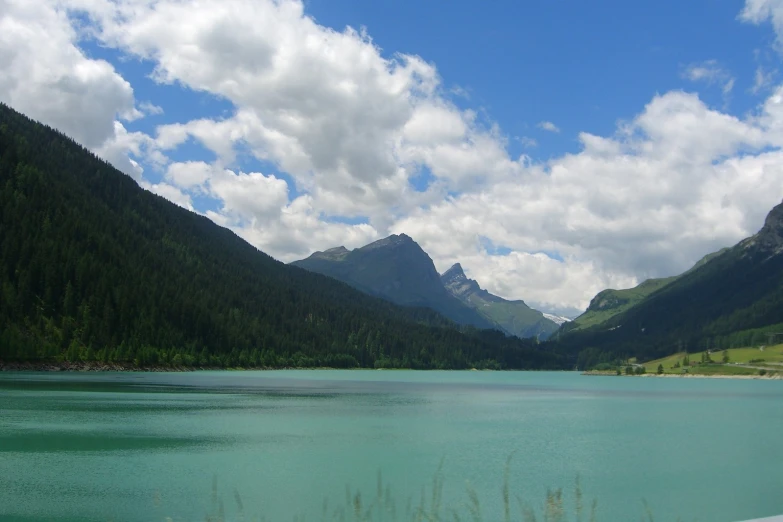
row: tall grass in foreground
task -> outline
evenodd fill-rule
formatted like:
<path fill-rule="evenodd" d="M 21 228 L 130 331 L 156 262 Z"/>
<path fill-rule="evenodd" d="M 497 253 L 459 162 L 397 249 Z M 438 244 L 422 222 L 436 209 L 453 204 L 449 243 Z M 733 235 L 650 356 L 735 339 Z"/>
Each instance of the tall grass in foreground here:
<path fill-rule="evenodd" d="M 517 494 L 513 494 L 509 480 L 510 456 L 505 469 L 499 502 L 502 502 L 502 521 L 485 517 L 478 494 L 470 485 L 466 484 L 465 499 L 458 505 L 446 506 L 443 501 L 443 483 L 442 464 L 438 468 L 429 487 L 422 488 L 421 495 L 416 500 L 409 498 L 404 506 L 399 506 L 393 497 L 390 486 L 384 483 L 379 471 L 375 494 L 366 496 L 359 490 L 352 490 L 346 486 L 345 497 L 335 504 L 330 503 L 329 499 L 324 500 L 320 517 L 308 520 L 316 522 L 599 522 L 597 500 L 592 500 L 586 509 L 580 478 L 576 477 L 571 498 L 567 499 L 562 488 L 548 490 L 541 504 L 534 506 Z M 203 517 L 205 522 L 279 522 L 258 514 L 246 515 L 240 493 L 234 490 L 230 513 L 226 508 L 214 479 L 212 488 L 211 511 Z M 639 520 L 646 522 L 654 522 L 652 513 L 646 502 L 642 500 L 644 511 Z M 308 522 L 303 516 L 291 515 L 293 522 Z M 183 519 L 166 517 L 165 522 L 178 522 Z"/>

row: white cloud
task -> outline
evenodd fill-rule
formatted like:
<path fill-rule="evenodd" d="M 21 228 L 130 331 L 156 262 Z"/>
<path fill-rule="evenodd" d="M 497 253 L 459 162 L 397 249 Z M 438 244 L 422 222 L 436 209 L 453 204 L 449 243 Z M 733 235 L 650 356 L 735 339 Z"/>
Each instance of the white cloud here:
<path fill-rule="evenodd" d="M 718 64 L 717 60 L 712 59 L 704 62 L 690 65 L 683 70 L 683 76 L 692 81 L 702 81 L 713 82 L 724 79 L 729 74 Z"/>
<path fill-rule="evenodd" d="M 774 78 L 777 73 L 775 70 L 765 70 L 762 66 L 758 66 L 755 72 L 754 79 L 754 83 L 750 90 L 751 94 L 759 94 L 771 88 L 773 84 Z"/>
<path fill-rule="evenodd" d="M 190 196 L 186 194 L 176 187 L 166 183 L 151 184 L 147 182 L 142 182 L 140 185 L 144 188 L 182 207 L 192 211 L 194 210 Z"/>
<path fill-rule="evenodd" d="M 147 101 L 148 102 L 143 102 L 139 104 L 139 110 L 143 113 L 147 115 L 160 115 L 164 113 L 163 108 L 152 103 Z"/>
<path fill-rule="evenodd" d="M 115 121 L 118 115 L 131 119 L 135 116 L 133 91 L 129 83 L 122 78 L 107 61 L 88 58 L 76 45 L 78 36 L 72 26 L 64 9 L 54 2 L 31 2 L 27 0 L 2 0 L 0 6 L 0 100 L 31 117 L 44 122 L 64 132 L 88 148 L 95 149 L 114 137 Z"/>
<path fill-rule="evenodd" d="M 137 160 L 145 158 L 154 162 L 155 158 L 153 140 L 145 134 L 138 132 L 128 132 L 122 123 L 115 121 L 113 126 L 114 130 L 113 134 L 104 141 L 99 147 L 95 148 L 94 152 L 120 170 L 138 181 L 142 181 L 143 169 Z"/>
<path fill-rule="evenodd" d="M 712 59 L 699 63 L 695 63 L 688 66 L 682 71 L 682 77 L 695 82 L 703 82 L 709 85 L 719 85 L 723 96 L 727 101 L 735 85 L 735 78 L 725 69 L 720 64 L 717 60 Z"/>
<path fill-rule="evenodd" d="M 558 133 L 560 132 L 560 129 L 555 124 L 550 121 L 540 121 L 537 126 L 542 129 L 549 132 Z"/>
<path fill-rule="evenodd" d="M 538 146 L 538 141 L 533 138 L 525 136 L 518 138 L 519 141 L 523 147 L 528 148 L 534 148 Z"/>
<path fill-rule="evenodd" d="M 223 202 L 222 214 L 232 217 L 234 222 L 239 225 L 244 223 L 251 224 L 258 222 L 264 222 L 272 218 L 279 217 L 282 209 L 288 202 L 288 186 L 284 181 L 271 175 L 267 176 L 260 173 L 236 173 L 230 170 L 224 170 L 213 175 L 209 183 L 211 192 Z"/>
<path fill-rule="evenodd" d="M 783 34 L 783 0 L 746 0 L 745 5 L 739 16 L 742 21 L 759 24 L 770 21 L 777 34 L 777 41 L 779 46 L 781 43 L 781 37 Z"/>
<path fill-rule="evenodd" d="M 314 206 L 312 197 L 305 195 L 297 198 L 283 208 L 278 218 L 271 222 L 256 221 L 250 226 L 234 227 L 235 231 L 252 244 L 263 245 L 265 251 L 286 262 L 300 259 L 317 250 L 324 250 L 339 245 L 343 245 L 350 249 L 364 245 L 378 238 L 378 233 L 371 225 L 365 224 L 353 225 L 324 221 L 319 212 Z"/>
<path fill-rule="evenodd" d="M 186 162 L 178 162 L 172 163 L 168 166 L 165 177 L 173 183 L 174 185 L 183 189 L 192 189 L 203 186 L 213 173 L 214 167 L 204 162 L 196 161 L 190 161 Z"/>

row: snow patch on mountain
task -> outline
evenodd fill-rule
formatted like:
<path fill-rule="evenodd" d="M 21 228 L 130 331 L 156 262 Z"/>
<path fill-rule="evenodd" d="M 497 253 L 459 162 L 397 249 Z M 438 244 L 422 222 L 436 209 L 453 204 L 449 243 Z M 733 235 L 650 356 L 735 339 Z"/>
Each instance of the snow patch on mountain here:
<path fill-rule="evenodd" d="M 556 323 L 557 325 L 561 325 L 567 322 L 571 321 L 572 320 L 566 317 L 560 316 L 559 316 L 547 313 L 543 313 L 543 316 L 548 319 Z"/>

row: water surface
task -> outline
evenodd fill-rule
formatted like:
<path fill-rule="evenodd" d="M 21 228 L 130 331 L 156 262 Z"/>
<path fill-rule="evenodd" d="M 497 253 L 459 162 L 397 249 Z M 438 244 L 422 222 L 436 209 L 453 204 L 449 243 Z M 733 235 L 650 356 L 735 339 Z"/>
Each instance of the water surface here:
<path fill-rule="evenodd" d="M 639 520 L 648 504 L 656 520 L 734 521 L 783 514 L 783 381 L 586 377 L 574 373 L 490 372 L 330 371 L 152 373 L 0 374 L 0 519 L 21 521 L 122 520 L 202 520 L 222 503 L 228 520 L 238 520 L 237 493 L 247 521 L 263 515 L 268 520 L 320 520 L 327 499 L 327 521 L 346 501 L 346 486 L 363 492 L 364 501 L 375 496 L 379 470 L 401 516 L 409 501 L 416 505 L 441 465 L 444 503 L 466 517 L 467 488 L 477 492 L 484 521 L 502 520 L 502 488 L 505 463 L 511 455 L 510 480 L 513 514 L 520 520 L 519 501 L 541 511 L 547 489 L 562 487 L 571 509 L 575 477 L 580 477 L 587 505 L 596 498 L 599 521 Z"/>

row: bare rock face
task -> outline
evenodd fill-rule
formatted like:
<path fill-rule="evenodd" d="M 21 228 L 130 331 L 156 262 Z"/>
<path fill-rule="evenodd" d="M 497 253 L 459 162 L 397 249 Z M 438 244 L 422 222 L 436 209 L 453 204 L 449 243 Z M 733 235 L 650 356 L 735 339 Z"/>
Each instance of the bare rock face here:
<path fill-rule="evenodd" d="M 772 209 L 765 220 L 765 224 L 757 235 L 757 240 L 760 247 L 775 254 L 783 252 L 783 202 Z"/>
<path fill-rule="evenodd" d="M 456 263 L 441 275 L 441 281 L 446 288 L 453 295 L 460 298 L 467 297 L 471 294 L 481 290 L 477 282 L 467 278 L 460 263 Z"/>
<path fill-rule="evenodd" d="M 758 233 L 740 242 L 738 246 L 745 252 L 741 255 L 748 255 L 761 254 L 767 259 L 783 252 L 783 202 L 772 209 L 767 216 L 764 225 Z"/>

